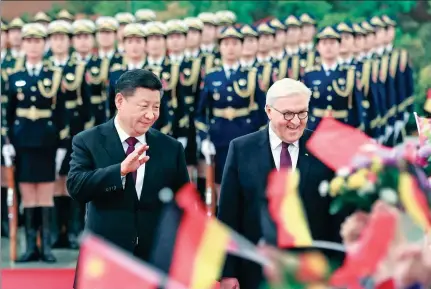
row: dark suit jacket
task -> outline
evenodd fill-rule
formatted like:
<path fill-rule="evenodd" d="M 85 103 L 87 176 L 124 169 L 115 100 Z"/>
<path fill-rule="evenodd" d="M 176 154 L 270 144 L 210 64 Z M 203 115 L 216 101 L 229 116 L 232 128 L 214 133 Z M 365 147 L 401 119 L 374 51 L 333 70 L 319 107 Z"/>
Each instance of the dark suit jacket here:
<path fill-rule="evenodd" d="M 268 175 L 275 167 L 270 145 L 268 128 L 233 140 L 230 145 L 221 185 L 221 197 L 218 218 L 251 241 L 257 244 L 263 236 L 261 225 L 261 209 L 266 201 L 266 191 Z M 305 145 L 311 134 L 307 129 L 299 141 L 299 154 L 297 168 L 300 174 L 300 182 L 299 189 L 314 240 L 339 241 L 339 229 L 341 221 L 338 216 L 334 218 L 329 213 L 330 199 L 321 197 L 318 192 L 318 187 L 322 180 L 329 180 L 333 178 L 334 173 L 307 151 Z M 253 263 L 230 256 L 227 257 L 223 277 L 233 277 L 239 279 L 241 288 L 253 289 L 258 287 L 262 279 L 261 267 Z"/>
<path fill-rule="evenodd" d="M 73 138 L 71 162 L 67 182 L 68 191 L 72 198 L 82 203 L 86 203 L 87 212 L 86 217 L 86 229 L 102 237 L 129 252 L 134 252 L 138 236 L 140 258 L 146 260 L 149 256 L 154 236 L 164 204 L 159 199 L 159 191 L 166 187 L 176 192 L 185 184 L 189 182 L 183 147 L 179 142 L 151 128 L 146 134 L 146 140 L 149 147 L 147 154 L 151 157 L 146 164 L 143 187 L 140 199 L 138 200 L 134 182 L 131 174 L 127 174 L 125 190 L 123 189 L 120 172 L 120 165 L 126 156 L 118 134 L 115 128 L 113 118 L 106 123 L 80 133 Z"/>

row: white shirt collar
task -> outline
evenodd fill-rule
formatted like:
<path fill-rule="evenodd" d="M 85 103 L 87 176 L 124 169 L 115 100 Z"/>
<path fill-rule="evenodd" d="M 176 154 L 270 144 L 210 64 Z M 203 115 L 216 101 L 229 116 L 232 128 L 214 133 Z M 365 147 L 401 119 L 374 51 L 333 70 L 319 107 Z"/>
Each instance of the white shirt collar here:
<path fill-rule="evenodd" d="M 237 63 L 233 64 L 235 65 L 229 66 L 225 64 L 223 64 L 223 68 L 226 73 L 227 73 L 231 72 L 228 70 L 232 69 L 233 71 L 237 71 L 240 65 L 238 61 Z"/>
<path fill-rule="evenodd" d="M 164 58 L 165 57 L 158 58 L 160 59 L 155 59 L 149 56 L 148 56 L 147 60 L 150 66 L 151 65 L 161 66 L 163 62 Z"/>
<path fill-rule="evenodd" d="M 286 48 L 286 53 L 290 56 L 295 55 L 299 53 L 299 47 L 293 47 L 295 48 L 287 47 Z"/>
<path fill-rule="evenodd" d="M 352 62 L 352 57 L 347 57 L 349 58 L 339 58 L 338 63 L 341 64 L 351 64 Z"/>
<path fill-rule="evenodd" d="M 243 67 L 249 68 L 253 67 L 254 63 L 255 63 L 255 59 L 253 59 L 249 61 L 244 60 L 240 60 L 240 65 Z"/>
<path fill-rule="evenodd" d="M 15 49 L 11 49 L 10 51 L 13 58 L 16 58 L 25 56 L 25 52 L 23 51 L 19 51 Z"/>
<path fill-rule="evenodd" d="M 106 53 L 104 51 L 100 50 L 98 52 L 99 58 L 106 58 L 104 57 L 111 59 L 113 56 L 115 52 L 115 50 L 112 50 Z"/>
<path fill-rule="evenodd" d="M 185 52 L 184 53 L 187 58 L 195 58 L 199 56 L 199 51 L 200 53 L 199 49 L 193 49 L 195 50 L 190 51 L 192 50 L 185 50 Z"/>
<path fill-rule="evenodd" d="M 81 62 L 87 62 L 91 59 L 92 55 L 93 54 L 87 54 L 84 59 L 80 53 L 76 53 L 75 56 L 76 54 L 76 59 Z"/>
<path fill-rule="evenodd" d="M 171 62 L 179 64 L 183 61 L 184 55 L 185 54 L 170 54 L 169 57 L 171 61 Z"/>
<path fill-rule="evenodd" d="M 269 134 L 269 138 L 271 150 L 273 150 L 280 146 L 282 144 L 282 140 L 278 137 L 276 133 L 273 131 L 271 121 L 268 125 L 269 129 L 268 128 Z M 291 144 L 293 145 L 297 148 L 299 148 L 299 140 L 298 140 Z"/>
<path fill-rule="evenodd" d="M 257 56 L 256 58 L 259 63 L 267 63 L 271 61 L 271 56 L 267 56 L 263 58 L 264 57 L 261 57 Z"/>
<path fill-rule="evenodd" d="M 6 49 L 2 49 L 4 50 L 1 50 L 1 59 L 3 60 L 5 57 L 7 52 Z"/>
<path fill-rule="evenodd" d="M 54 56 L 53 55 L 52 59 L 55 66 L 58 67 L 65 66 L 67 63 L 69 59 L 69 58 L 68 56 L 65 60 L 61 61 L 59 60 Z"/>
<path fill-rule="evenodd" d="M 322 66 L 325 72 L 331 71 L 335 71 L 337 67 L 338 63 L 336 62 L 330 67 L 329 67 L 324 63 L 322 63 Z"/>
<path fill-rule="evenodd" d="M 206 52 L 212 52 L 214 49 L 215 45 L 214 44 L 204 45 L 206 44 L 201 44 L 201 49 Z"/>
<path fill-rule="evenodd" d="M 35 71 L 34 71 L 36 75 L 40 75 L 39 74 L 43 66 L 43 63 L 41 62 L 35 65 L 31 65 L 30 63 L 26 62 L 25 65 L 27 70 L 30 74 L 33 73 L 33 68 L 35 68 Z"/>
<path fill-rule="evenodd" d="M 385 51 L 385 47 L 383 46 L 381 46 L 376 49 L 377 54 L 381 56 Z"/>
<path fill-rule="evenodd" d="M 386 51 L 391 52 L 393 49 L 393 44 L 389 43 L 391 44 L 386 45 Z"/>
<path fill-rule="evenodd" d="M 123 143 L 130 137 L 121 127 L 117 119 L 117 117 L 115 117 L 114 120 L 114 125 L 120 138 L 121 143 Z M 142 144 L 144 144 L 146 143 L 146 139 L 145 134 L 142 135 L 135 138 Z"/>
<path fill-rule="evenodd" d="M 141 69 L 142 69 L 145 63 L 145 60 L 144 60 L 140 61 L 140 62 L 136 64 L 130 63 L 128 63 L 128 70 Z"/>
<path fill-rule="evenodd" d="M 272 58 L 279 60 L 282 60 L 285 56 L 286 52 L 283 50 L 282 50 L 278 52 L 273 51 L 272 54 L 271 52 Z"/>

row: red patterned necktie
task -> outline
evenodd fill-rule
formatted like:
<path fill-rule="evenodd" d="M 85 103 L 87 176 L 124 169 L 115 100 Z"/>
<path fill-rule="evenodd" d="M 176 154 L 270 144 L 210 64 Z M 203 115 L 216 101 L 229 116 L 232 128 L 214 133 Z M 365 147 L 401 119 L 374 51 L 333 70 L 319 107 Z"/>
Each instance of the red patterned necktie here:
<path fill-rule="evenodd" d="M 292 162 L 290 154 L 288 150 L 289 145 L 291 144 L 283 142 L 282 143 L 282 148 L 280 156 L 280 169 L 287 168 L 291 168 L 292 166 Z"/>
<path fill-rule="evenodd" d="M 127 142 L 128 146 L 126 153 L 126 157 L 127 156 L 132 153 L 135 149 L 135 145 L 139 142 L 136 138 L 132 137 L 128 137 L 130 138 L 126 139 L 126 144 Z M 137 171 L 133 171 L 132 174 L 135 183 L 136 183 L 137 175 Z"/>

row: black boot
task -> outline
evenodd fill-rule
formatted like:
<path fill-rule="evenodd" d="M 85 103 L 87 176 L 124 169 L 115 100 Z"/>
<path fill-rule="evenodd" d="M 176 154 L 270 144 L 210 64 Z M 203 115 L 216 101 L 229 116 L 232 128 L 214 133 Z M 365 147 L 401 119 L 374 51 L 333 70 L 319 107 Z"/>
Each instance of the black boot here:
<path fill-rule="evenodd" d="M 24 208 L 24 220 L 26 232 L 26 252 L 15 261 L 18 262 L 24 262 L 39 261 L 39 251 L 37 247 L 37 223 L 35 219 L 36 213 L 36 208 Z"/>
<path fill-rule="evenodd" d="M 54 256 L 51 251 L 50 225 L 51 223 L 50 218 L 51 208 L 49 207 L 43 207 L 41 208 L 42 212 L 42 220 L 41 233 L 42 231 L 41 241 L 42 245 L 41 260 L 48 263 L 52 263 L 56 262 L 56 258 Z"/>
<path fill-rule="evenodd" d="M 77 249 L 79 248 L 78 235 L 80 234 L 82 226 L 81 221 L 81 207 L 79 203 L 73 200 L 71 200 L 71 212 L 70 220 L 69 224 L 68 229 L 69 244 L 71 249 Z"/>
<path fill-rule="evenodd" d="M 1 190 L 1 236 L 4 237 L 8 238 L 9 236 L 9 226 L 8 213 L 7 194 L 7 189 L 6 187 L 2 187 Z"/>
<path fill-rule="evenodd" d="M 56 220 L 56 238 L 53 244 L 53 248 L 69 248 L 69 242 L 67 234 L 68 221 L 70 217 L 70 203 L 71 199 L 67 196 L 63 196 L 59 197 L 54 197 L 55 205 L 54 211 L 56 212 L 54 217 Z"/>

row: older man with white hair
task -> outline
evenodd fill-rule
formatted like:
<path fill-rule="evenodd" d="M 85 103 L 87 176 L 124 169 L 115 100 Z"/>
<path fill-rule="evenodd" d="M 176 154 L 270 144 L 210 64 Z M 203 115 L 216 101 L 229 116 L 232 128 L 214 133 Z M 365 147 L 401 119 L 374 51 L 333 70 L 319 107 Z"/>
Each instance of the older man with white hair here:
<path fill-rule="evenodd" d="M 311 91 L 302 83 L 293 79 L 285 78 L 274 83 L 267 92 L 265 111 L 270 121 L 267 128 L 238 138 L 232 141 L 230 145 L 221 185 L 221 197 L 218 218 L 232 228 L 256 244 L 263 238 L 268 243 L 275 245 L 275 241 L 267 238 L 264 233 L 267 229 L 264 224 L 268 217 L 266 207 L 265 195 L 269 173 L 274 169 L 287 168 L 299 170 L 300 179 L 299 190 L 301 195 L 313 238 L 317 240 L 340 241 L 339 230 L 341 221 L 335 220 L 329 213 L 330 198 L 319 196 L 318 189 L 320 182 L 333 178 L 333 172 L 306 150 L 306 143 L 312 133 L 306 129 Z M 228 255 L 221 282 L 221 289 L 244 288 L 251 289 L 258 288 L 262 278 L 261 266 Z"/>

